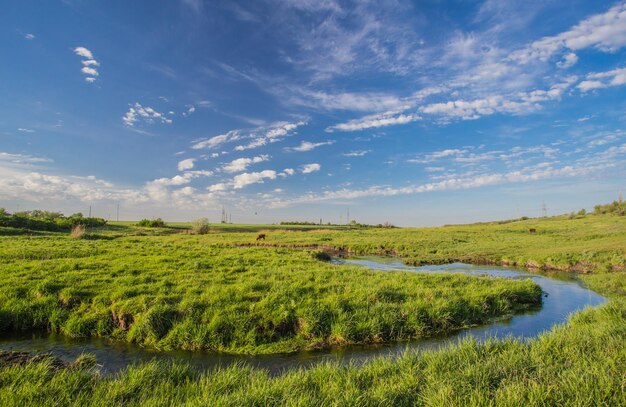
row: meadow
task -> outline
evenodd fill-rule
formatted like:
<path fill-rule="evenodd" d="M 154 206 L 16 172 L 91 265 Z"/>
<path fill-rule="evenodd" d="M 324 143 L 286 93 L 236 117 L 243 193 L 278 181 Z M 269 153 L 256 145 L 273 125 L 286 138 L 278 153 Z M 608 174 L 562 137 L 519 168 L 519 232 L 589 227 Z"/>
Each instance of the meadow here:
<path fill-rule="evenodd" d="M 2 330 L 51 329 L 70 335 L 104 335 L 154 346 L 256 353 L 272 353 L 312 347 L 401 340 L 446 332 L 536 305 L 538 291 L 532 282 L 447 275 L 412 275 L 404 272 L 382 273 L 318 261 L 313 254 L 323 249 L 347 253 L 397 255 L 412 265 L 455 261 L 516 265 L 534 269 L 578 271 L 583 284 L 611 299 L 607 304 L 572 315 L 569 322 L 526 342 L 510 338 L 479 343 L 469 340 L 443 350 L 408 353 L 398 359 L 377 358 L 361 366 L 326 363 L 272 377 L 264 370 L 238 365 L 216 371 L 199 372 L 184 364 L 149 363 L 137 365 L 111 376 L 102 376 L 81 361 L 70 367 L 57 367 L 51 359 L 0 366 L 0 404 L 5 405 L 525 405 L 626 405 L 626 217 L 613 213 L 415 229 L 301 230 L 235 227 L 227 232 L 214 226 L 208 235 L 188 235 L 175 228 L 155 230 L 115 224 L 90 231 L 89 239 L 72 239 L 60 233 L 1 236 L 0 269 L 4 284 L 0 289 Z M 256 242 L 257 232 L 267 233 L 267 241 Z"/>
<path fill-rule="evenodd" d="M 0 251 L 0 276 L 4 283 L 0 288 L 0 328 L 3 332 L 34 329 L 59 332 L 72 337 L 106 337 L 168 349 L 208 350 L 233 353 L 266 353 L 291 352 L 302 349 L 405 340 L 448 333 L 456 329 L 486 322 L 491 318 L 538 306 L 541 301 L 541 290 L 533 282 L 454 275 L 417 275 L 403 272 L 383 273 L 352 267 L 334 265 L 318 260 L 315 251 L 270 247 L 242 247 L 217 244 L 220 236 L 170 234 L 161 236 L 119 236 L 112 238 L 73 239 L 65 235 L 4 237 Z"/>

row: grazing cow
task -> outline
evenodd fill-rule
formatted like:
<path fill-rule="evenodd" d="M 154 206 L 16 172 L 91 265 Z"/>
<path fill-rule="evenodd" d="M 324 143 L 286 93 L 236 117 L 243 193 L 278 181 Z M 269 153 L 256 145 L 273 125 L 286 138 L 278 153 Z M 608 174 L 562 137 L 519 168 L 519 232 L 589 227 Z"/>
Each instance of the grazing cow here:
<path fill-rule="evenodd" d="M 258 234 L 257 239 L 256 237 L 256 241 L 263 240 L 267 239 L 266 238 L 266 235 L 264 234 Z"/>
<path fill-rule="evenodd" d="M 534 228 L 530 228 L 529 231 L 529 233 L 534 234 L 536 233 L 536 229 Z"/>

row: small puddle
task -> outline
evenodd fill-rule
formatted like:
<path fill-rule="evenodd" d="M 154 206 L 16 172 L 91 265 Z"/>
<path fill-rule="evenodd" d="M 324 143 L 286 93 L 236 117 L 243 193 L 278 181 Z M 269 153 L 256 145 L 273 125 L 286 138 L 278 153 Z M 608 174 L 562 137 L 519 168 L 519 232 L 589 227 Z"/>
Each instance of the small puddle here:
<path fill-rule="evenodd" d="M 508 319 L 481 326 L 464 329 L 443 338 L 431 338 L 383 345 L 355 346 L 317 351 L 305 351 L 291 354 L 257 355 L 231 355 L 207 352 L 173 351 L 159 351 L 133 344 L 96 338 L 88 339 L 75 339 L 60 335 L 15 333 L 0 339 L 0 350 L 9 351 L 48 352 L 65 361 L 71 362 L 82 353 L 95 354 L 103 374 L 115 373 L 131 364 L 155 360 L 187 363 L 199 370 L 208 370 L 243 363 L 268 370 L 272 374 L 279 374 L 286 370 L 309 366 L 313 364 L 328 361 L 359 364 L 378 356 L 397 356 L 408 350 L 435 349 L 453 344 L 462 339 L 472 337 L 480 341 L 490 337 L 501 338 L 511 336 L 525 340 L 551 329 L 553 325 L 565 322 L 570 314 L 589 306 L 597 306 L 607 301 L 604 297 L 582 286 L 577 279 L 565 273 L 553 274 L 537 274 L 515 269 L 490 266 L 479 266 L 457 263 L 443 265 L 414 267 L 405 265 L 395 259 L 380 257 L 361 257 L 345 259 L 333 259 L 334 264 L 356 265 L 382 271 L 400 271 L 422 273 L 461 273 L 470 275 L 512 278 L 532 278 L 545 292 L 541 309 L 515 315 Z"/>

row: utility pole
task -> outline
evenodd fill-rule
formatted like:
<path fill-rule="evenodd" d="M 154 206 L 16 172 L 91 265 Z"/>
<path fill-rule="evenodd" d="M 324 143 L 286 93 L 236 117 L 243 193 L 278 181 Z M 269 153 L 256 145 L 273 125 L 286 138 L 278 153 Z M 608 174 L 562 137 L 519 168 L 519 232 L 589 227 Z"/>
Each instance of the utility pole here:
<path fill-rule="evenodd" d="M 90 204 L 89 209 L 89 215 L 87 216 L 91 217 L 92 211 L 92 207 Z"/>
<path fill-rule="evenodd" d="M 347 224 L 350 224 L 350 211 L 348 207 L 347 210 Z"/>
<path fill-rule="evenodd" d="M 116 214 L 116 219 L 119 223 L 119 213 L 120 205 L 118 201 L 117 205 Z"/>

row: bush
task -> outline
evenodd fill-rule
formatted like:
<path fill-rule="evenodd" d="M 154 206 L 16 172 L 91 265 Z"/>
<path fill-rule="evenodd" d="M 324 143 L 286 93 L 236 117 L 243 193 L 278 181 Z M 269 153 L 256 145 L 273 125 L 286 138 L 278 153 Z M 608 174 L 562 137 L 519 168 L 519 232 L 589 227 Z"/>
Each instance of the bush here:
<path fill-rule="evenodd" d="M 206 218 L 201 218 L 194 220 L 192 223 L 191 229 L 193 233 L 203 235 L 208 233 L 209 231 L 209 220 Z"/>
<path fill-rule="evenodd" d="M 157 218 L 152 220 L 148 219 L 143 219 L 136 224 L 138 226 L 145 227 L 158 228 L 162 228 L 166 227 L 166 225 L 164 221 L 160 218 Z"/>
<path fill-rule="evenodd" d="M 330 255 L 326 252 L 322 251 L 317 251 L 319 252 L 314 252 L 312 253 L 312 257 L 317 260 L 328 262 L 332 259 Z"/>
<path fill-rule="evenodd" d="M 83 238 L 85 236 L 86 228 L 85 226 L 81 224 L 76 224 L 78 225 L 73 226 L 70 232 L 70 235 L 72 238 L 79 239 Z"/>

